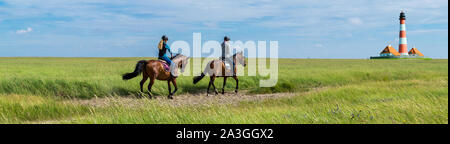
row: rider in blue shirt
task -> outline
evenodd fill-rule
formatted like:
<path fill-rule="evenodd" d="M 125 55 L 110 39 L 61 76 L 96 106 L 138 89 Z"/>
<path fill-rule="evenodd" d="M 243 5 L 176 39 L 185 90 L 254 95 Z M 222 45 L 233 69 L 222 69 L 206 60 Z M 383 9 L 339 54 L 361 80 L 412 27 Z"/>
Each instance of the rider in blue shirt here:
<path fill-rule="evenodd" d="M 173 77 L 177 77 L 179 75 L 176 72 L 176 64 L 172 62 L 172 61 L 167 55 L 167 50 L 171 55 L 171 57 L 173 57 L 173 53 L 172 53 L 168 44 L 167 45 L 168 37 L 164 35 L 163 37 L 162 35 L 162 40 L 160 42 L 158 46 L 159 49 L 158 58 L 159 59 L 166 61 L 170 66 L 170 72 Z"/>
<path fill-rule="evenodd" d="M 170 65 L 172 65 L 172 63 L 171 59 L 167 56 L 166 51 L 169 51 L 170 55 L 171 53 L 171 58 L 173 55 L 168 44 L 167 43 L 168 39 L 169 38 L 164 35 L 163 37 L 162 35 L 162 40 L 160 42 L 158 46 L 159 50 L 158 59 L 161 59 L 165 61 Z"/>

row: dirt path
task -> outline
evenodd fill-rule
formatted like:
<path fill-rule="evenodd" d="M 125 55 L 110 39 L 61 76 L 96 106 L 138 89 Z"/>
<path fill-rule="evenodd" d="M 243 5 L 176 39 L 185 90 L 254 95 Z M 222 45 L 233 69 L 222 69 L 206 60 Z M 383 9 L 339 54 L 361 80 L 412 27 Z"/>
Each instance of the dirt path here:
<path fill-rule="evenodd" d="M 204 94 L 195 94 L 197 95 L 188 94 L 177 96 L 173 99 L 175 100 L 161 99 L 163 98 L 158 99 L 160 102 L 176 106 L 189 105 L 199 105 L 220 104 L 238 104 L 239 102 L 246 101 L 261 101 L 267 99 L 272 99 L 286 97 L 290 97 L 296 95 L 293 93 L 285 93 L 263 94 L 252 94 L 254 95 L 246 94 L 225 93 L 223 96 L 222 94 L 216 95 L 211 95 L 207 96 Z"/>
<path fill-rule="evenodd" d="M 146 98 L 135 98 L 134 96 L 124 97 L 118 97 L 120 96 L 112 97 L 101 98 L 83 99 L 76 99 L 68 100 L 65 102 L 86 105 L 97 107 L 101 107 L 108 106 L 116 104 L 122 106 L 132 107 L 135 106 L 144 106 L 150 102 L 151 103 L 165 104 L 173 106 L 182 106 L 205 105 L 230 104 L 239 104 L 240 102 L 251 101 L 262 101 L 268 99 L 287 98 L 300 95 L 306 95 L 317 92 L 322 91 L 330 87 L 320 87 L 318 88 L 311 88 L 309 91 L 292 93 L 283 93 L 261 94 L 249 94 L 248 95 L 246 91 L 242 91 L 238 94 L 233 92 L 225 93 L 224 95 L 220 94 L 217 95 L 211 94 L 207 97 L 206 93 L 194 94 L 182 94 L 173 96 L 174 100 L 167 99 L 167 96 L 157 96 L 152 99 Z"/>
<path fill-rule="evenodd" d="M 297 95 L 294 93 L 285 93 L 263 94 L 245 94 L 225 93 L 224 95 L 220 94 L 216 95 L 212 95 L 206 96 L 206 94 L 189 94 L 175 95 L 174 99 L 170 100 L 165 96 L 155 96 L 157 97 L 152 99 L 144 98 L 118 97 L 96 98 L 85 100 L 75 99 L 77 100 L 69 100 L 72 104 L 73 102 L 84 105 L 88 105 L 98 107 L 109 106 L 107 105 L 117 104 L 130 106 L 144 104 L 150 101 L 155 102 L 162 104 L 166 104 L 174 106 L 197 105 L 227 104 L 237 104 L 244 101 L 261 101 L 267 99 L 283 98 L 287 97 L 291 97 Z"/>
<path fill-rule="evenodd" d="M 153 99 L 144 98 L 122 97 L 107 97 L 103 98 L 81 99 L 77 99 L 65 100 L 64 103 L 87 105 L 95 107 L 105 107 L 115 105 L 130 107 L 148 106 L 149 102 L 154 103 L 173 106 L 193 106 L 200 105 L 204 106 L 222 104 L 238 104 L 241 102 L 249 101 L 256 102 L 265 100 L 270 99 L 287 98 L 295 96 L 304 95 L 322 90 L 326 88 L 317 88 L 306 92 L 290 93 L 284 93 L 262 94 L 244 94 L 244 92 L 238 94 L 232 93 L 228 93 L 216 95 L 212 95 L 206 96 L 206 94 L 189 94 L 175 95 L 174 99 L 170 100 L 165 96 L 158 96 Z M 46 121 L 33 121 L 29 123 L 57 123 L 62 120 L 48 120 Z M 63 120 L 69 122 L 70 119 Z"/>

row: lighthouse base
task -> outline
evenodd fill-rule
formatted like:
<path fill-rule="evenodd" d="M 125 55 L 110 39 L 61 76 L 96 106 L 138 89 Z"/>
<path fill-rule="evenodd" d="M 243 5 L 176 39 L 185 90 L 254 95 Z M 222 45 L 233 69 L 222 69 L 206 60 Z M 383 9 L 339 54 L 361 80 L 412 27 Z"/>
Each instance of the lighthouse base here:
<path fill-rule="evenodd" d="M 427 58 L 424 56 L 419 56 L 407 55 L 403 55 L 401 56 L 373 56 L 369 58 L 372 59 L 414 59 Z"/>

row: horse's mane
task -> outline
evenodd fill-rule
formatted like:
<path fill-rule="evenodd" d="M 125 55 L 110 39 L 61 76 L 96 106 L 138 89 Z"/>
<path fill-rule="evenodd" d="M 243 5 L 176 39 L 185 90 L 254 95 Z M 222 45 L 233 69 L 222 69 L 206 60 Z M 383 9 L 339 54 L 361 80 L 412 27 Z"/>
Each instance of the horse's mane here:
<path fill-rule="evenodd" d="M 175 58 L 180 55 L 182 54 L 177 54 L 173 57 Z"/>
<path fill-rule="evenodd" d="M 184 57 L 188 58 L 188 57 L 182 54 L 177 54 L 173 56 L 171 60 L 174 61 L 178 61 L 179 58 L 183 58 Z"/>
<path fill-rule="evenodd" d="M 172 61 L 173 60 L 175 59 L 179 56 L 183 54 L 176 54 L 176 55 L 172 57 Z"/>
<path fill-rule="evenodd" d="M 235 53 L 232 57 L 235 57 L 239 54 L 244 54 L 241 52 L 237 52 L 239 53 Z"/>

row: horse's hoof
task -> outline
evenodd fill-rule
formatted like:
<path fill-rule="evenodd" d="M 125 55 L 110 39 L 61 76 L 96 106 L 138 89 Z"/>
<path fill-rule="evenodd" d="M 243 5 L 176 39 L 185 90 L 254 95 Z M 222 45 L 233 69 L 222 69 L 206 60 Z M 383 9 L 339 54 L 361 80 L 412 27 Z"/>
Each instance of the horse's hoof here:
<path fill-rule="evenodd" d="M 144 95 L 140 92 L 136 94 L 135 97 L 138 98 L 142 98 L 143 96 Z"/>
<path fill-rule="evenodd" d="M 154 97 L 149 93 L 148 94 L 148 98 L 151 99 Z"/>
<path fill-rule="evenodd" d="M 235 93 L 238 94 L 238 92 L 239 91 L 235 90 Z"/>
<path fill-rule="evenodd" d="M 173 97 L 172 96 L 168 96 L 168 99 L 173 99 Z"/>

